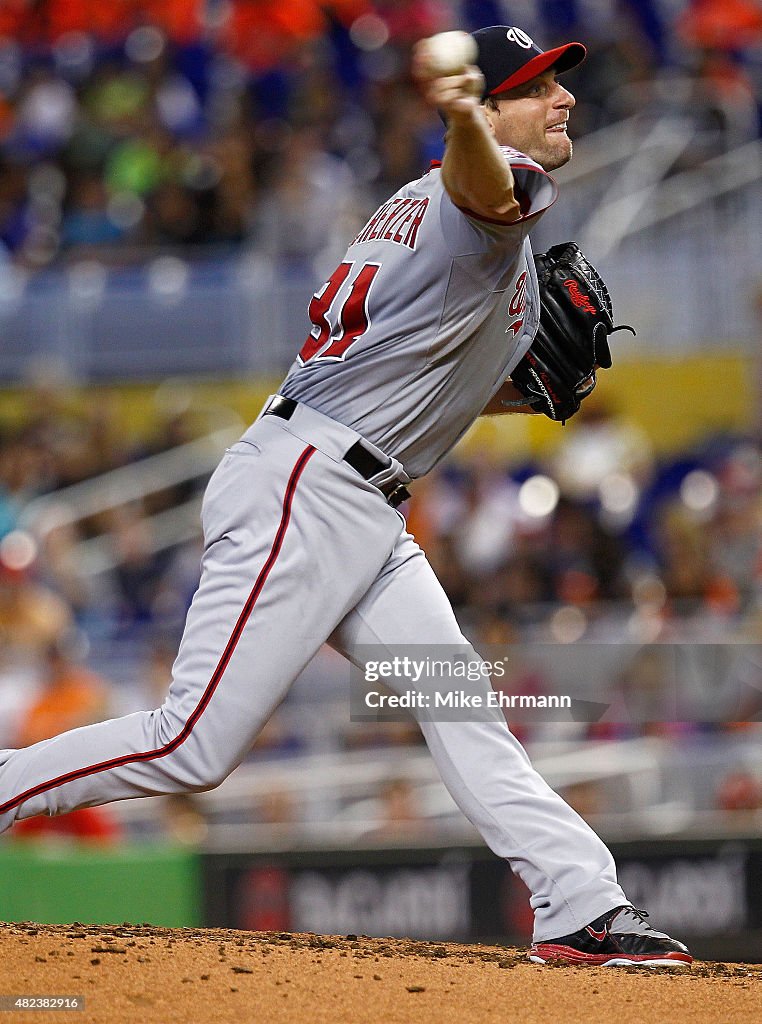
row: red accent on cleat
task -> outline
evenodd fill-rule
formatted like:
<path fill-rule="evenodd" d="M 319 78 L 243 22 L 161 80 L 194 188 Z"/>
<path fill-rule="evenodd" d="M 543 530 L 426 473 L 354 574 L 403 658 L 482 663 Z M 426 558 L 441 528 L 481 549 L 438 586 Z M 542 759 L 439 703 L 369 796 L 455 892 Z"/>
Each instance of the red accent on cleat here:
<path fill-rule="evenodd" d="M 611 952 L 604 954 L 588 954 L 567 946 L 542 943 L 532 944 L 530 956 L 536 957 L 544 962 L 551 961 L 558 961 L 595 966 L 600 966 L 612 962 L 627 964 L 646 964 L 650 962 L 659 963 L 690 964 L 694 961 L 690 954 L 673 951 L 666 951 L 657 953 L 642 955 L 631 954 L 623 952 Z"/>

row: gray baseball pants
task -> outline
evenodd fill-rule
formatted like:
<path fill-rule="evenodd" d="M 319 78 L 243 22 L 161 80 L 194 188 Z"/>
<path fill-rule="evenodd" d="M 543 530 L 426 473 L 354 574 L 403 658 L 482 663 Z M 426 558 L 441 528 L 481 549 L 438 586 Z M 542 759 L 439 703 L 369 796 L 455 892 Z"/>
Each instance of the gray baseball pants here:
<path fill-rule="evenodd" d="M 446 596 L 425 557 L 381 492 L 343 461 L 343 455 L 358 438 L 356 432 L 300 404 L 290 421 L 261 416 L 226 454 L 210 480 L 201 509 L 205 543 L 200 584 L 189 611 L 167 698 L 160 708 L 77 729 L 23 749 L 0 752 L 0 832 L 19 819 L 131 798 L 215 788 L 245 757 L 258 734 L 294 680 L 326 640 L 357 664 L 367 644 L 393 649 L 411 644 L 467 646 Z M 497 856 L 507 859 L 531 891 L 536 942 L 574 932 L 608 910 L 628 902 L 617 881 L 611 853 L 587 824 L 542 780 L 501 717 L 488 721 L 421 721 L 421 729 L 444 782 L 455 801 Z"/>

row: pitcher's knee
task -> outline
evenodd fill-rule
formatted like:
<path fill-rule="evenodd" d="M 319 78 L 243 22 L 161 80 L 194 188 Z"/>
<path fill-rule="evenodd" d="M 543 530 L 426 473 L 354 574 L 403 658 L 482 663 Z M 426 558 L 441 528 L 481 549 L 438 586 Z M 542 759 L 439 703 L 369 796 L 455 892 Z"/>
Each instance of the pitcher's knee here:
<path fill-rule="evenodd" d="M 219 758 L 197 757 L 194 749 L 181 749 L 169 755 L 164 759 L 163 772 L 173 782 L 172 791 L 203 792 L 215 789 L 228 777 L 236 765 Z"/>
<path fill-rule="evenodd" d="M 202 792 L 215 789 L 227 778 L 237 765 L 239 760 L 223 756 L 226 751 L 210 749 L 210 745 L 201 743 L 191 739 L 169 755 L 164 769 L 179 785 L 180 789 L 196 792 Z"/>
<path fill-rule="evenodd" d="M 171 777 L 178 789 L 197 792 L 212 790 L 219 786 L 239 764 L 246 752 L 239 752 L 238 746 L 229 735 L 221 735 L 219 729 L 213 728 L 213 722 L 202 717 L 192 728 L 188 728 L 188 723 L 179 716 L 174 708 L 166 704 L 153 713 L 158 749 L 168 751 L 161 758 L 161 770 Z"/>
<path fill-rule="evenodd" d="M 212 763 L 206 762 L 199 771 L 198 776 L 199 781 L 196 788 L 200 792 L 214 790 L 224 782 L 232 772 L 237 765 L 237 762 L 232 764 L 218 760 Z"/>

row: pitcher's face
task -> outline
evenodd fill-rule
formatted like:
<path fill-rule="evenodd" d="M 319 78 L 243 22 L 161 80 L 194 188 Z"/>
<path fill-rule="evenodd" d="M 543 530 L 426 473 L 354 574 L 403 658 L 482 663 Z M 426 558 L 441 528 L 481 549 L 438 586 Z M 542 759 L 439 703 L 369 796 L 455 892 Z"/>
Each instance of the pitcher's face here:
<path fill-rule="evenodd" d="M 495 106 L 486 103 L 485 112 L 499 144 L 512 147 L 532 158 L 546 170 L 551 171 L 566 164 L 572 157 L 572 143 L 567 133 L 567 124 L 571 110 L 576 102 L 574 96 L 557 81 L 556 72 L 551 68 L 522 85 L 491 98 Z"/>

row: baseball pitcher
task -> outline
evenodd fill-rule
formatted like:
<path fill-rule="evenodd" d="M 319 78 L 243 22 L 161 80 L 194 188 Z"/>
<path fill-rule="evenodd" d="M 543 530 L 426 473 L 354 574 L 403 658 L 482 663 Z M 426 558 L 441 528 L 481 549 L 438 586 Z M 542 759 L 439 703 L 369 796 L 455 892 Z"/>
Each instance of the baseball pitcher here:
<path fill-rule="evenodd" d="M 66 733 L 24 749 L 0 751 L 0 831 L 19 819 L 124 799 L 214 788 L 239 764 L 293 681 L 325 641 L 360 665 L 367 645 L 445 645 L 468 648 L 447 597 L 397 509 L 415 480 L 440 461 L 481 413 L 536 411 L 562 421 L 575 413 L 594 385 L 597 367 L 611 365 L 607 337 L 614 328 L 606 287 L 572 242 L 534 259 L 528 233 L 557 198 L 557 186 L 549 173 L 569 161 L 573 148 L 566 129 L 576 101 L 558 77 L 583 61 L 586 49 L 576 41 L 545 52 L 518 27 L 492 26 L 469 37 L 474 63 L 442 69 L 441 46 L 425 40 L 417 48 L 413 67 L 426 99 L 447 121 L 444 159 L 381 205 L 349 245 L 345 257 L 308 304 L 312 327 L 280 389 L 214 472 L 201 510 L 205 542 L 199 589 L 192 601 L 166 701 L 161 707 Z M 421 728 L 444 782 L 464 814 L 529 887 L 535 922 L 531 959 L 594 964 L 690 964 L 687 947 L 653 928 L 621 891 L 611 854 L 595 833 L 540 777 L 503 720 L 432 722 L 421 718 Z"/>

